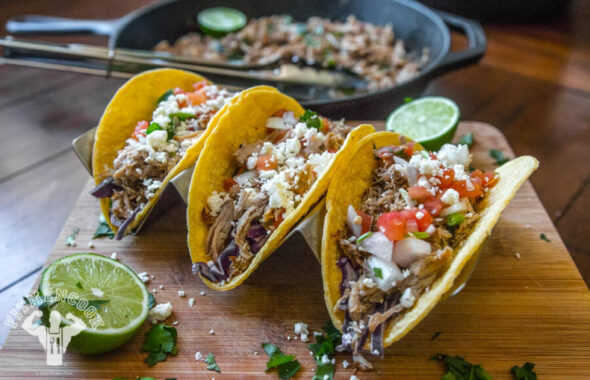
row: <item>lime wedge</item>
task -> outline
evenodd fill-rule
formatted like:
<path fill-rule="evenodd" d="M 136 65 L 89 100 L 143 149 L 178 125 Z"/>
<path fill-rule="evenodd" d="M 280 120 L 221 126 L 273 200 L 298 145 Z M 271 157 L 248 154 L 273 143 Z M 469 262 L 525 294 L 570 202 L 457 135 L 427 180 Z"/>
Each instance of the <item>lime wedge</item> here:
<path fill-rule="evenodd" d="M 232 8 L 224 7 L 212 7 L 204 10 L 198 13 L 197 18 L 200 27 L 204 33 L 217 37 L 220 37 L 228 33 L 240 30 L 245 26 L 247 19 L 245 15 L 240 11 Z"/>
<path fill-rule="evenodd" d="M 425 148 L 432 151 L 439 150 L 441 146 L 451 141 L 455 133 L 460 117 L 460 111 L 458 107 L 452 100 L 442 97 L 423 97 L 403 105 L 398 108 L 389 115 L 386 122 L 386 130 L 393 131 L 402 134 L 420 143 Z"/>
<path fill-rule="evenodd" d="M 83 321 L 86 327 L 78 334 L 74 336 L 67 348 L 81 353 L 92 354 L 110 351 L 122 345 L 132 337 L 146 319 L 148 314 L 148 300 L 149 294 L 144 284 L 131 268 L 115 260 L 91 253 L 78 253 L 56 260 L 47 267 L 42 274 L 39 287 L 40 296 L 52 296 L 59 300 L 50 310 L 60 312 L 62 326 L 75 324 L 75 318 L 66 317 L 69 313 Z"/>

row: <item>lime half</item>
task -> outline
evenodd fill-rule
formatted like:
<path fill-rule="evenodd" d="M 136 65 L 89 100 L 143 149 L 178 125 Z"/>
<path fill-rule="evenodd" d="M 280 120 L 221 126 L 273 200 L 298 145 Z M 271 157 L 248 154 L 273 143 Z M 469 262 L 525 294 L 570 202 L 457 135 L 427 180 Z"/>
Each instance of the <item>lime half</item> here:
<path fill-rule="evenodd" d="M 42 274 L 38 292 L 43 296 L 53 296 L 58 302 L 50 310 L 60 312 L 64 335 L 67 327 L 76 325 L 76 318 L 84 323 L 78 326 L 87 326 L 78 334 L 73 336 L 67 348 L 81 353 L 92 354 L 110 351 L 124 344 L 135 334 L 148 315 L 148 292 L 144 284 L 131 268 L 115 260 L 91 253 L 78 253 L 56 260 L 47 267 Z M 77 318 L 65 317 L 70 314 Z"/>
<path fill-rule="evenodd" d="M 386 122 L 386 130 L 393 131 L 402 134 L 418 142 L 427 149 L 433 151 L 439 150 L 441 146 L 451 141 L 456 131 L 460 117 L 460 111 L 457 105 L 450 99 L 443 97 L 423 97 L 403 105 L 398 108 L 389 115 Z"/>
<path fill-rule="evenodd" d="M 220 37 L 228 33 L 240 30 L 245 26 L 247 19 L 244 13 L 236 9 L 225 7 L 212 7 L 204 10 L 198 13 L 197 18 L 200 27 L 204 33 L 217 37 Z"/>

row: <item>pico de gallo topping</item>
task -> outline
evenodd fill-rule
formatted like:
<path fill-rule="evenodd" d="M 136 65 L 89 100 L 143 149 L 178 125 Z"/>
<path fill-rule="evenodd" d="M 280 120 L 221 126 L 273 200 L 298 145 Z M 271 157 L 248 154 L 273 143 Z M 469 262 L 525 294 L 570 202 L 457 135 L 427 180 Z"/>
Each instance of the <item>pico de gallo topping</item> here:
<path fill-rule="evenodd" d="M 478 170 L 470 171 L 470 157 L 467 146 L 446 144 L 437 152 L 417 151 L 413 142 L 397 146 L 387 146 L 374 150 L 378 165 L 373 172 L 371 184 L 365 193 L 359 207 L 348 206 L 345 230 L 338 231 L 339 244 L 342 254 L 338 264 L 342 270 L 341 297 L 335 307 L 345 311 L 341 351 L 352 351 L 355 364 L 360 369 L 372 369 L 372 364 L 363 357 L 361 350 L 369 336 L 372 355 L 383 356 L 383 324 L 397 319 L 407 310 L 412 308 L 419 297 L 424 294 L 450 263 L 458 247 L 466 240 L 478 219 L 478 206 L 488 191 L 499 181 L 495 173 Z"/>
<path fill-rule="evenodd" d="M 111 201 L 111 222 L 116 226 L 125 225 L 125 221 L 135 216 L 157 192 L 166 176 L 207 128 L 209 121 L 217 111 L 233 97 L 234 93 L 210 84 L 205 81 L 196 82 L 191 89 L 173 88 L 161 95 L 156 104 L 150 120 L 140 120 L 113 162 L 111 175 L 92 191 L 93 195 L 100 198 L 108 197 Z"/>

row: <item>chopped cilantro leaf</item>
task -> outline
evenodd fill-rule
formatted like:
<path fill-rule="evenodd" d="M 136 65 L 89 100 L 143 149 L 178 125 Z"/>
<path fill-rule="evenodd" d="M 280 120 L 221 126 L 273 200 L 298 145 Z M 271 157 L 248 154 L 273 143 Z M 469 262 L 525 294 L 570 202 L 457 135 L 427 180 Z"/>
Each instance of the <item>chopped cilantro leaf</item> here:
<path fill-rule="evenodd" d="M 456 226 L 464 222 L 465 218 L 465 217 L 462 212 L 457 212 L 447 216 L 445 219 L 447 225 L 450 227 Z"/>
<path fill-rule="evenodd" d="M 152 124 L 151 122 L 146 130 L 146 135 L 147 135 L 157 130 L 163 130 L 163 129 L 158 123 L 152 122 Z"/>
<path fill-rule="evenodd" d="M 411 97 L 405 97 L 403 101 L 404 104 L 412 102 L 414 99 Z"/>
<path fill-rule="evenodd" d="M 209 370 L 219 372 L 217 373 L 221 373 L 221 371 L 215 360 L 215 356 L 210 352 L 208 355 L 204 360 L 206 364 L 208 364 L 206 368 Z"/>
<path fill-rule="evenodd" d="M 506 158 L 501 150 L 491 149 L 489 151 L 490 156 L 495 159 L 495 164 L 497 165 L 501 165 L 509 161 L 509 158 Z"/>
<path fill-rule="evenodd" d="M 412 232 L 413 236 L 419 239 L 426 239 L 430 237 L 430 234 L 426 232 L 425 232 L 416 231 Z"/>
<path fill-rule="evenodd" d="M 80 281 L 79 280 L 76 284 L 76 285 L 78 288 L 83 290 L 83 287 Z"/>
<path fill-rule="evenodd" d="M 277 367 L 279 376 L 282 379 L 289 379 L 301 368 L 300 363 L 296 360 L 294 355 L 286 355 L 281 351 L 279 347 L 270 343 L 264 342 L 261 346 L 270 359 L 267 363 L 267 370 Z"/>
<path fill-rule="evenodd" d="M 545 233 L 541 233 L 540 235 L 540 239 L 541 239 L 547 242 L 551 242 L 551 240 L 547 238 L 547 237 Z"/>
<path fill-rule="evenodd" d="M 433 341 L 441 335 L 443 333 L 440 331 L 436 331 L 438 332 L 435 332 L 431 338 L 431 341 Z"/>
<path fill-rule="evenodd" d="M 318 363 L 318 368 L 317 366 L 316 372 L 312 380 L 326 380 L 327 375 L 329 380 L 333 380 L 334 373 L 335 369 L 335 365 L 331 363 L 324 364 Z"/>
<path fill-rule="evenodd" d="M 318 130 L 319 131 L 321 131 L 322 127 L 322 120 L 319 118 L 317 113 L 308 109 L 304 113 L 300 118 L 300 122 L 305 122 L 308 128 L 314 128 Z"/>
<path fill-rule="evenodd" d="M 473 143 L 474 139 L 473 138 L 473 133 L 468 133 L 468 134 L 461 136 L 459 140 L 458 139 L 458 144 L 466 145 L 469 147 L 471 147 Z"/>
<path fill-rule="evenodd" d="M 49 318 L 51 310 L 49 310 L 59 302 L 53 295 L 45 296 L 40 296 L 37 292 L 33 295 L 28 297 L 24 297 L 25 304 L 38 308 L 42 313 L 40 319 L 37 323 L 41 325 L 49 327 Z"/>
<path fill-rule="evenodd" d="M 76 237 L 80 230 L 78 229 L 80 228 L 74 228 L 73 233 L 66 237 L 66 246 L 73 247 L 77 246 L 76 245 L 76 240 L 75 242 Z"/>
<path fill-rule="evenodd" d="M 157 324 L 152 326 L 150 330 L 146 334 L 144 342 L 141 349 L 150 353 L 144 360 L 144 362 L 151 366 L 156 364 L 158 362 L 167 360 L 167 354 L 176 355 L 178 351 L 176 346 L 177 334 L 176 328 L 162 324 Z"/>
<path fill-rule="evenodd" d="M 535 364 L 534 363 L 526 362 L 523 367 L 513 366 L 510 371 L 517 380 L 537 380 L 537 378 L 536 374 L 533 370 L 535 366 Z"/>
<path fill-rule="evenodd" d="M 155 305 L 155 299 L 152 293 L 149 293 L 148 298 L 148 309 L 152 309 Z"/>
<path fill-rule="evenodd" d="M 372 235 L 374 233 L 370 231 L 369 231 L 357 238 L 356 242 L 357 244 L 361 242 Z"/>
<path fill-rule="evenodd" d="M 158 98 L 157 103 L 158 104 L 163 101 L 167 100 L 169 96 L 173 95 L 174 93 L 172 89 L 169 89 L 162 95 Z"/>
<path fill-rule="evenodd" d="M 93 239 L 95 239 L 101 237 L 105 237 L 114 238 L 114 233 L 106 221 L 103 215 L 101 214 L 99 218 L 99 223 L 97 228 L 94 234 L 93 235 Z"/>
<path fill-rule="evenodd" d="M 312 352 L 316 361 L 317 366 L 316 373 L 312 380 L 324 380 L 327 375 L 330 380 L 334 379 L 333 378 L 335 367 L 331 360 L 334 358 L 335 351 L 335 347 L 341 344 L 342 340 L 342 335 L 334 326 L 330 320 L 322 328 L 326 334 L 316 335 L 316 343 L 312 344 L 308 346 Z M 322 359 L 325 354 L 331 361 L 327 363 L 324 363 Z M 375 269 L 379 269 L 380 272 L 382 268 L 373 268 Z"/>
<path fill-rule="evenodd" d="M 382 270 L 383 269 L 376 267 L 373 268 L 373 273 L 375 278 L 383 279 L 383 275 Z"/>
<path fill-rule="evenodd" d="M 180 112 L 175 112 L 177 113 L 172 113 L 168 115 L 171 119 L 173 118 L 177 118 L 182 121 L 184 121 L 191 118 L 195 118 L 195 115 L 190 113 Z"/>
<path fill-rule="evenodd" d="M 441 380 L 494 380 L 489 373 L 479 365 L 474 365 L 468 362 L 462 356 L 455 356 L 453 357 L 440 353 L 431 357 L 431 360 L 436 360 L 445 363 L 447 366 L 447 372 L 441 376 Z"/>

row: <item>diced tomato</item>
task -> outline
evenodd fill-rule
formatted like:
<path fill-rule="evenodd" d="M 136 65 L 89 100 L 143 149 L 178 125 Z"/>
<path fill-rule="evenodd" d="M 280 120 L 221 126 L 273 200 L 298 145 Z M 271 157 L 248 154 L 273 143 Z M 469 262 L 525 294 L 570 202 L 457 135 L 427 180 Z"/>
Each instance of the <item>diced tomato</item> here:
<path fill-rule="evenodd" d="M 498 179 L 493 172 L 488 172 L 490 171 L 484 173 L 484 187 L 486 188 L 490 188 L 494 186 L 498 181 Z"/>
<path fill-rule="evenodd" d="M 423 210 L 418 210 L 416 214 L 421 213 L 422 215 L 419 219 L 416 215 L 416 219 L 418 226 L 418 230 L 421 232 L 425 231 L 432 223 L 433 222 L 433 218 L 430 214 L 426 209 L 421 209 Z"/>
<path fill-rule="evenodd" d="M 287 110 L 285 109 L 280 109 L 274 113 L 273 116 L 276 117 L 282 117 Z"/>
<path fill-rule="evenodd" d="M 460 197 L 467 197 L 467 193 L 466 184 L 465 180 L 462 180 L 458 181 L 454 181 L 450 187 L 455 190 L 459 193 Z"/>
<path fill-rule="evenodd" d="M 278 164 L 272 154 L 267 154 L 269 155 L 263 155 L 259 156 L 257 161 L 256 168 L 258 170 L 272 170 L 277 168 Z"/>
<path fill-rule="evenodd" d="M 145 132 L 148 127 L 149 123 L 146 121 L 140 121 L 136 124 L 133 134 L 132 132 L 132 136 L 135 140 L 139 140 L 139 136 L 145 136 Z"/>
<path fill-rule="evenodd" d="M 411 157 L 413 154 L 415 144 L 414 142 L 410 142 L 406 144 L 405 145 L 404 151 L 407 156 Z"/>
<path fill-rule="evenodd" d="M 202 89 L 197 91 L 188 93 L 186 95 L 190 104 L 193 105 L 198 105 L 205 102 L 207 100 L 206 89 Z"/>
<path fill-rule="evenodd" d="M 321 118 L 322 120 L 322 128 L 321 132 L 325 134 L 325 133 L 329 132 L 330 128 L 329 124 L 329 120 L 326 118 Z"/>
<path fill-rule="evenodd" d="M 379 216 L 377 221 L 378 229 L 391 241 L 398 241 L 403 239 L 406 231 L 406 222 L 404 217 L 401 212 L 397 212 L 393 211 Z"/>
<path fill-rule="evenodd" d="M 184 89 L 177 87 L 173 89 L 173 93 L 176 95 L 183 94 L 187 91 L 182 90 Z"/>
<path fill-rule="evenodd" d="M 362 234 L 366 233 L 366 232 L 370 231 L 372 223 L 372 217 L 360 210 L 356 213 L 361 217 L 362 221 Z"/>
<path fill-rule="evenodd" d="M 418 201 L 423 201 L 431 197 L 432 197 L 432 195 L 428 190 L 426 187 L 420 186 L 410 186 L 408 189 L 408 193 L 411 198 Z"/>
<path fill-rule="evenodd" d="M 427 200 L 423 203 L 424 207 L 424 208 L 431 216 L 435 217 L 439 215 L 443 207 L 443 203 L 440 199 L 436 197 L 432 197 Z"/>
<path fill-rule="evenodd" d="M 237 185 L 237 182 L 231 177 L 224 179 L 223 184 L 224 189 L 226 192 L 230 190 L 234 185 Z"/>
<path fill-rule="evenodd" d="M 200 81 L 193 84 L 193 86 L 194 90 L 196 91 L 200 90 L 205 87 L 208 86 L 208 82 L 206 81 Z"/>
<path fill-rule="evenodd" d="M 435 153 L 433 152 L 428 152 L 429 156 L 431 160 L 436 160 L 438 159 Z"/>
<path fill-rule="evenodd" d="M 441 176 L 437 176 L 437 178 L 440 182 L 440 188 L 447 188 L 453 184 L 455 174 L 454 169 L 451 168 L 447 168 L 443 170 L 443 175 Z"/>
<path fill-rule="evenodd" d="M 415 232 L 416 232 L 419 230 L 417 220 L 413 218 L 410 218 L 406 219 L 406 233 Z"/>

